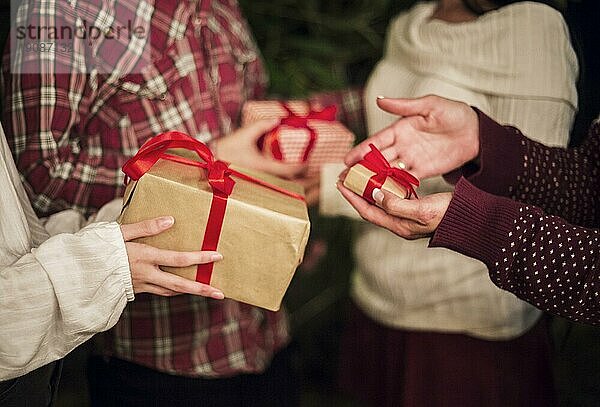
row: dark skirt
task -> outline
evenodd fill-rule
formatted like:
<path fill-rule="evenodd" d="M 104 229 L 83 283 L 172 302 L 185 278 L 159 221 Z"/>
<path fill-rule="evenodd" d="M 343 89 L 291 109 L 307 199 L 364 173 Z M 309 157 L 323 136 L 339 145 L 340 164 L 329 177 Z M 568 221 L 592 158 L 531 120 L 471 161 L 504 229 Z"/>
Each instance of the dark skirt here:
<path fill-rule="evenodd" d="M 390 329 L 375 322 L 353 305 L 342 339 L 338 377 L 338 386 L 340 391 L 367 405 L 378 406 L 487 406 L 552 406 L 556 404 L 551 370 L 549 341 L 546 322 L 544 318 L 525 334 L 513 340 L 501 341 L 489 341 L 458 334 Z"/>

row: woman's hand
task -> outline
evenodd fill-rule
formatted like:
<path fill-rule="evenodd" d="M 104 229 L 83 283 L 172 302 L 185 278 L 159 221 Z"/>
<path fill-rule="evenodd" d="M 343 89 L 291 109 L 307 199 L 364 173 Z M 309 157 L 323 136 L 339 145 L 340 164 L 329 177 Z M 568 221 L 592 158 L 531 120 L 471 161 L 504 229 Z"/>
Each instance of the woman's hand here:
<path fill-rule="evenodd" d="M 291 179 L 301 175 L 306 169 L 306 164 L 294 164 L 284 163 L 267 157 L 258 149 L 257 142 L 260 137 L 274 128 L 279 122 L 279 120 L 259 120 L 249 125 L 245 126 L 230 134 L 214 141 L 213 148 L 218 159 L 230 162 L 243 167 L 257 170 L 281 177 Z"/>
<path fill-rule="evenodd" d="M 347 166 L 351 166 L 363 158 L 366 153 L 370 151 L 369 143 L 375 144 L 389 161 L 401 161 L 412 174 L 421 179 L 444 174 L 453 170 L 476 158 L 479 153 L 479 121 L 476 112 L 466 104 L 431 95 L 416 99 L 404 99 L 378 98 L 377 103 L 384 110 L 402 117 L 393 124 L 372 136 L 349 152 L 345 160 Z"/>
<path fill-rule="evenodd" d="M 189 280 L 184 278 L 161 270 L 158 265 L 178 267 L 183 267 L 198 264 L 203 264 L 221 260 L 222 256 L 216 252 L 208 251 L 180 252 L 160 249 L 144 244 L 132 242 L 130 241 L 137 238 L 157 235 L 171 227 L 174 222 L 174 217 L 166 216 L 126 225 L 121 225 L 121 229 L 125 242 L 134 290 L 135 293 L 150 293 L 165 296 L 171 296 L 185 293 L 204 296 L 216 299 L 224 299 L 222 291 L 208 285 Z"/>
<path fill-rule="evenodd" d="M 411 240 L 430 236 L 435 232 L 447 210 L 452 197 L 452 193 L 440 193 L 429 195 L 419 199 L 402 199 L 391 193 L 377 189 L 373 192 L 373 197 L 378 206 L 372 205 L 358 195 L 343 186 L 342 182 L 338 182 L 337 187 L 348 202 L 355 208 L 362 218 L 367 221 L 387 229 L 401 237 Z"/>

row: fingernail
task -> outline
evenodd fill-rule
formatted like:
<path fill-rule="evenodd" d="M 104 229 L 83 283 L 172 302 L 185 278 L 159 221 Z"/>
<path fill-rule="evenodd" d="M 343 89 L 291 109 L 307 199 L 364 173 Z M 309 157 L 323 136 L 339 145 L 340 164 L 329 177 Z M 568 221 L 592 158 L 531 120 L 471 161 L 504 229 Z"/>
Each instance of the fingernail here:
<path fill-rule="evenodd" d="M 164 216 L 159 219 L 159 223 L 161 227 L 165 227 L 172 226 L 174 223 L 175 219 L 171 216 Z"/>
<path fill-rule="evenodd" d="M 221 300 L 225 298 L 223 293 L 219 291 L 216 291 L 211 294 L 211 298 Z"/>
<path fill-rule="evenodd" d="M 222 260 L 223 258 L 222 254 L 218 253 L 214 253 L 216 254 L 212 254 L 210 258 L 210 261 L 213 262 Z"/>
<path fill-rule="evenodd" d="M 375 202 L 379 204 L 381 204 L 383 200 L 384 196 L 383 192 L 378 188 L 375 188 L 372 193 L 372 197 Z"/>
<path fill-rule="evenodd" d="M 378 94 L 377 99 L 382 100 L 380 99 L 385 99 L 385 96 L 379 95 Z"/>

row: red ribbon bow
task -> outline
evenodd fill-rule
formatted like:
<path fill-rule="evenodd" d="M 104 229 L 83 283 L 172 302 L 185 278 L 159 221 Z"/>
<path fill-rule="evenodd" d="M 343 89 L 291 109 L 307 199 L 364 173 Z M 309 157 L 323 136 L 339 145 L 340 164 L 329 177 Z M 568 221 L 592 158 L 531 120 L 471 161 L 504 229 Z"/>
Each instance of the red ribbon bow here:
<path fill-rule="evenodd" d="M 196 140 L 184 133 L 176 131 L 169 131 L 152 138 L 142 145 L 137 154 L 126 162 L 123 167 L 123 171 L 130 179 L 137 180 L 149 170 L 160 158 L 188 165 L 196 166 L 207 170 L 207 179 L 213 191 L 225 196 L 229 196 L 233 190 L 235 182 L 229 175 L 238 173 L 228 168 L 229 164 L 225 162 L 216 160 L 210 149 L 204 144 Z M 183 148 L 195 152 L 205 162 L 201 162 L 165 153 L 168 149 Z"/>
<path fill-rule="evenodd" d="M 375 173 L 369 180 L 363 193 L 363 197 L 373 204 L 374 202 L 372 196 L 373 190 L 382 186 L 388 177 L 392 178 L 396 182 L 407 190 L 407 199 L 413 195 L 418 198 L 413 186 L 419 187 L 419 180 L 407 171 L 396 167 L 392 167 L 379 150 L 373 144 L 369 144 L 371 151 L 365 155 L 363 159 L 358 163 Z"/>
<path fill-rule="evenodd" d="M 159 159 L 163 159 L 204 169 L 207 171 L 207 180 L 213 192 L 213 196 L 201 250 L 216 251 L 219 240 L 228 199 L 233 190 L 235 182 L 231 177 L 232 176 L 260 185 L 299 200 L 304 200 L 304 196 L 292 192 L 237 171 L 230 168 L 227 162 L 216 160 L 210 149 L 204 144 L 183 133 L 176 131 L 170 131 L 152 138 L 145 142 L 136 155 L 127 161 L 123 167 L 123 171 L 130 179 L 137 180 L 153 167 Z M 213 269 L 213 263 L 197 265 L 196 281 L 209 285 Z M 167 149 L 182 148 L 195 152 L 205 162 L 200 162 L 186 158 L 166 153 Z"/>
<path fill-rule="evenodd" d="M 288 115 L 280 119 L 279 125 L 268 134 L 267 138 L 271 139 L 270 135 L 275 135 L 279 128 L 284 125 L 296 128 L 300 128 L 308 130 L 310 137 L 302 155 L 302 162 L 306 162 L 316 142 L 317 136 L 316 132 L 308 123 L 309 120 L 335 121 L 336 117 L 337 109 L 335 105 L 328 106 L 321 110 L 315 110 L 311 109 L 306 115 L 299 115 L 292 111 L 289 106 L 282 102 L 279 104 L 287 111 Z M 278 160 L 283 160 L 283 156 L 280 145 L 279 138 L 275 136 L 270 142 L 271 151 L 274 158 Z"/>

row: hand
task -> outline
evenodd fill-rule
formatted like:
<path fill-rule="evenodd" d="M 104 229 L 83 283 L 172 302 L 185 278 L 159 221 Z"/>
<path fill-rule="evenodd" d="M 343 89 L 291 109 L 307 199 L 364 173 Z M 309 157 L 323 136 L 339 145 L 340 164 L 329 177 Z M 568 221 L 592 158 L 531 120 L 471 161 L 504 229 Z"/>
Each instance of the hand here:
<path fill-rule="evenodd" d="M 402 199 L 387 191 L 375 190 L 373 196 L 378 206 L 372 205 L 358 195 L 343 186 L 342 182 L 338 182 L 337 186 L 341 193 L 365 220 L 387 229 L 401 237 L 411 240 L 430 236 L 434 233 L 441 221 L 447 209 L 452 198 L 452 193 L 441 193 L 429 195 L 419 199 Z"/>
<path fill-rule="evenodd" d="M 297 179 L 296 181 L 304 187 L 305 193 L 305 200 L 308 206 L 310 207 L 318 204 L 320 196 L 320 177 L 321 176 L 317 175 L 312 177 L 306 178 Z"/>
<path fill-rule="evenodd" d="M 265 156 L 259 149 L 257 145 L 258 139 L 263 135 L 274 128 L 279 122 L 278 120 L 259 120 L 236 131 L 222 138 L 215 140 L 213 147 L 216 155 L 219 159 L 239 165 L 246 168 L 262 171 L 270 174 L 289 179 L 294 178 L 306 170 L 306 164 L 288 164 Z"/>
<path fill-rule="evenodd" d="M 381 98 L 377 100 L 379 107 L 388 112 L 402 116 L 398 121 L 369 138 L 349 152 L 345 160 L 348 167 L 362 159 L 366 153 L 370 151 L 368 144 L 372 143 L 381 150 L 383 155 L 390 161 L 401 161 L 412 174 L 421 179 L 444 174 L 455 169 L 476 158 L 479 153 L 479 123 L 477 113 L 466 104 L 431 95 L 416 99 L 401 99 Z"/>
<path fill-rule="evenodd" d="M 131 273 L 132 281 L 135 293 L 142 293 L 146 292 L 163 296 L 171 296 L 184 293 L 204 296 L 222 300 L 224 296 L 221 291 L 208 285 L 189 280 L 179 276 L 160 270 L 159 265 L 178 267 L 183 267 L 198 264 L 203 264 L 221 260 L 222 256 L 216 252 L 208 251 L 180 252 L 160 249 L 144 244 L 136 243 L 130 241 L 137 238 L 157 235 L 171 227 L 175 221 L 172 217 L 166 216 L 126 225 L 121 225 L 121 230 L 125 242 Z"/>

